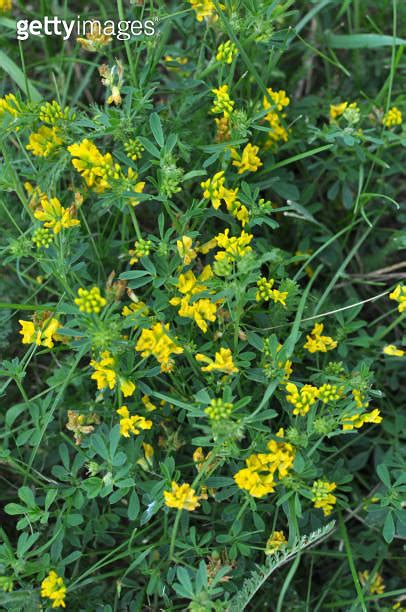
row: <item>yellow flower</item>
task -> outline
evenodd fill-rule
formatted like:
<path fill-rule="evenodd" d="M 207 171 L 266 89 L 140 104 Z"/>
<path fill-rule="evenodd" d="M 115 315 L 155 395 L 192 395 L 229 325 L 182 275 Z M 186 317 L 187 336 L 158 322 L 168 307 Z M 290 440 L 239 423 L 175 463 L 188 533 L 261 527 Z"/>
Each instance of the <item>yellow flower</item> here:
<path fill-rule="evenodd" d="M 383 348 L 383 353 L 390 356 L 401 357 L 403 357 L 406 353 L 406 351 L 403 350 L 398 348 L 394 345 L 388 345 Z"/>
<path fill-rule="evenodd" d="M 263 102 L 263 108 L 266 110 L 270 109 L 270 112 L 265 116 L 265 120 L 270 124 L 270 130 L 268 134 L 268 139 L 266 146 L 271 147 L 275 145 L 280 141 L 286 142 L 288 139 L 288 133 L 281 123 L 281 117 L 286 118 L 286 113 L 281 112 L 290 104 L 290 100 L 287 96 L 284 90 L 275 91 L 271 88 L 266 89 L 272 99 L 273 105 L 269 102 L 268 98 L 264 95 Z"/>
<path fill-rule="evenodd" d="M 240 258 L 252 251 L 250 244 L 253 237 L 253 234 L 248 234 L 244 231 L 241 232 L 240 236 L 236 237 L 229 237 L 229 231 L 228 227 L 223 233 L 218 234 L 216 238 L 218 246 L 224 249 L 225 252 L 231 259 Z M 223 257 L 218 257 L 219 253 L 217 253 L 215 257 L 216 259 L 220 259 Z"/>
<path fill-rule="evenodd" d="M 90 365 L 94 368 L 95 372 L 91 375 L 91 379 L 96 381 L 98 390 L 102 390 L 108 387 L 111 391 L 117 385 L 117 378 L 119 381 L 120 389 L 125 397 L 132 396 L 136 388 L 135 384 L 127 379 L 121 377 L 117 374 L 115 366 L 116 366 L 116 361 L 108 350 L 101 353 L 101 358 L 99 361 L 91 360 Z"/>
<path fill-rule="evenodd" d="M 128 397 L 132 396 L 136 388 L 136 385 L 132 382 L 126 379 L 124 379 L 120 378 L 120 388 L 124 396 L 124 397 Z"/>
<path fill-rule="evenodd" d="M 41 597 L 50 599 L 52 602 L 51 608 L 66 607 L 65 601 L 67 589 L 62 578 L 56 572 L 52 570 L 45 579 L 41 582 Z"/>
<path fill-rule="evenodd" d="M 196 494 L 196 492 L 190 485 L 186 483 L 179 485 L 173 480 L 171 491 L 164 491 L 165 504 L 169 507 L 191 511 L 195 510 L 199 505 L 199 498 Z"/>
<path fill-rule="evenodd" d="M 214 119 L 216 125 L 216 129 L 215 142 L 220 143 L 230 140 L 231 136 L 230 125 L 230 120 L 229 116 L 225 116 L 221 117 L 215 118 Z"/>
<path fill-rule="evenodd" d="M 316 323 L 313 329 L 310 334 L 306 336 L 307 340 L 303 347 L 311 353 L 320 352 L 326 352 L 332 350 L 337 347 L 337 342 L 330 337 L 321 335 L 325 326 L 321 323 Z"/>
<path fill-rule="evenodd" d="M 265 551 L 265 555 L 271 555 L 278 551 L 281 547 L 286 546 L 288 542 L 285 536 L 283 531 L 274 531 L 271 535 L 267 541 Z"/>
<path fill-rule="evenodd" d="M 187 236 L 182 236 L 181 240 L 177 240 L 177 248 L 180 256 L 184 264 L 185 265 L 189 265 L 193 259 L 197 258 L 197 253 L 192 247 L 193 242 L 191 238 Z"/>
<path fill-rule="evenodd" d="M 357 389 L 353 389 L 352 392 L 353 398 L 355 402 L 357 408 L 367 408 L 369 405 L 369 401 L 365 401 L 365 394 L 361 392 L 361 391 Z"/>
<path fill-rule="evenodd" d="M 268 88 L 267 91 L 273 102 L 273 107 L 266 96 L 264 96 L 263 101 L 263 106 L 265 110 L 269 108 L 275 109 L 281 111 L 290 104 L 290 100 L 285 91 L 283 90 L 275 91 L 271 88 Z"/>
<path fill-rule="evenodd" d="M 195 357 L 198 362 L 209 364 L 201 368 L 202 371 L 207 372 L 218 371 L 223 372 L 230 375 L 239 371 L 235 366 L 233 360 L 231 350 L 222 347 L 219 351 L 215 353 L 215 357 L 214 360 L 200 353 L 196 354 Z"/>
<path fill-rule="evenodd" d="M 124 437 L 130 437 L 130 434 L 137 435 L 143 430 L 147 430 L 151 429 L 152 425 L 152 421 L 148 420 L 141 416 L 137 415 L 133 415 L 131 416 L 127 406 L 122 406 L 116 411 L 120 416 L 120 434 Z"/>
<path fill-rule="evenodd" d="M 86 50 L 90 52 L 97 52 L 103 50 L 101 49 L 111 42 L 112 36 L 105 34 L 102 29 L 100 21 L 90 21 L 90 30 L 86 34 L 86 38 L 82 38 L 78 37 L 77 42 Z"/>
<path fill-rule="evenodd" d="M 141 466 L 145 471 L 149 471 L 152 468 L 153 464 L 154 448 L 149 444 L 145 442 L 142 442 L 142 446 L 144 451 L 144 456 L 137 460 L 137 464 Z"/>
<path fill-rule="evenodd" d="M 94 313 L 99 314 L 103 307 L 107 304 L 107 300 L 101 296 L 99 287 L 93 287 L 89 290 L 82 288 L 78 288 L 78 297 L 74 301 L 77 306 L 78 306 L 80 311 L 89 314 Z"/>
<path fill-rule="evenodd" d="M 149 396 L 148 395 L 144 395 L 141 399 L 142 403 L 143 403 L 145 408 L 148 412 L 155 411 L 157 408 L 157 406 L 151 402 L 151 400 Z"/>
<path fill-rule="evenodd" d="M 72 163 L 75 168 L 81 175 L 88 186 L 98 193 L 102 193 L 111 187 L 109 180 L 113 179 L 119 179 L 121 175 L 121 169 L 119 164 L 115 163 L 110 153 L 103 155 L 94 143 L 85 138 L 81 143 L 75 143 L 67 148 L 72 157 Z"/>
<path fill-rule="evenodd" d="M 148 357 L 153 355 L 161 365 L 161 370 L 167 372 L 172 370 L 173 366 L 172 354 L 178 355 L 183 353 L 183 348 L 177 345 L 166 332 L 169 332 L 169 324 L 156 323 L 151 329 L 143 329 L 136 345 L 135 349 L 140 352 L 142 357 Z"/>
<path fill-rule="evenodd" d="M 294 406 L 293 414 L 296 415 L 305 416 L 309 411 L 311 407 L 318 399 L 319 390 L 314 386 L 306 384 L 299 391 L 295 383 L 288 382 L 286 385 L 286 390 L 288 394 L 286 397 L 287 401 Z"/>
<path fill-rule="evenodd" d="M 383 594 L 385 591 L 385 584 L 382 576 L 378 573 L 374 574 L 372 581 L 368 569 L 363 572 L 359 572 L 359 576 L 362 586 L 364 586 L 369 582 L 369 592 L 371 595 L 378 594 Z"/>
<path fill-rule="evenodd" d="M 327 481 L 318 480 L 313 483 L 312 490 L 312 500 L 315 508 L 322 508 L 324 516 L 330 515 L 336 502 L 336 497 L 332 493 L 336 488 L 337 486 L 335 482 L 330 483 Z"/>
<path fill-rule="evenodd" d="M 384 116 L 382 120 L 382 123 L 385 127 L 390 128 L 394 126 L 397 126 L 402 124 L 403 120 L 402 114 L 400 110 L 396 107 L 392 107 Z"/>
<path fill-rule="evenodd" d="M 287 306 L 285 301 L 288 295 L 288 292 L 282 292 L 276 289 L 272 288 L 274 284 L 274 279 L 267 280 L 265 277 L 261 277 L 257 282 L 258 290 L 256 294 L 256 301 L 260 301 L 262 300 L 267 301 L 272 300 L 276 303 L 280 302 L 283 306 Z"/>
<path fill-rule="evenodd" d="M 330 105 L 329 115 L 330 119 L 330 121 L 334 121 L 338 117 L 342 115 L 348 106 L 348 102 L 344 102 L 334 105 Z"/>
<path fill-rule="evenodd" d="M 91 360 L 90 364 L 96 371 L 91 375 L 91 379 L 96 381 L 98 390 L 102 390 L 108 386 L 111 390 L 115 387 L 117 378 L 116 373 L 114 368 L 115 362 L 109 351 L 104 351 L 101 355 L 101 361 Z"/>
<path fill-rule="evenodd" d="M 191 301 L 194 295 L 204 291 L 208 288 L 200 282 L 206 280 L 212 276 L 211 266 L 206 266 L 198 280 L 191 270 L 179 276 L 178 285 L 178 289 L 185 297 L 175 297 L 170 300 L 170 304 L 176 306 L 180 306 L 178 313 L 181 317 L 191 318 L 195 321 L 204 334 L 208 330 L 207 321 L 214 322 L 216 319 L 216 314 L 217 306 L 211 302 L 209 298 L 204 298 Z"/>
<path fill-rule="evenodd" d="M 398 309 L 399 312 L 402 313 L 406 310 L 406 286 L 402 285 L 398 284 L 400 285 L 397 285 L 393 292 L 389 294 L 389 299 L 395 300 L 399 304 Z"/>
<path fill-rule="evenodd" d="M 59 146 L 63 144 L 63 139 L 57 134 L 59 133 L 58 128 L 54 127 L 41 126 L 37 132 L 30 135 L 29 140 L 29 144 L 27 144 L 26 149 L 32 152 L 35 156 L 42 157 L 47 157 L 53 153 Z"/>
<path fill-rule="evenodd" d="M 125 305 L 122 310 L 121 314 L 125 317 L 136 314 L 142 317 L 147 316 L 149 310 L 147 305 L 142 301 L 138 301 L 136 302 L 131 302 L 130 306 Z"/>
<path fill-rule="evenodd" d="M 259 157 L 258 158 L 259 147 L 248 143 L 244 148 L 241 157 L 238 153 L 235 148 L 231 148 L 231 153 L 233 160 L 232 164 L 238 168 L 238 174 L 241 174 L 247 171 L 255 172 L 263 165 Z"/>
<path fill-rule="evenodd" d="M 237 218 L 241 213 L 241 209 L 245 209 L 243 212 L 245 216 L 246 208 L 237 200 L 238 188 L 234 189 L 229 189 L 225 187 L 224 171 L 220 171 L 213 176 L 200 184 L 203 189 L 203 198 L 211 200 L 212 205 L 217 211 L 223 200 L 225 203 L 228 211 Z"/>
<path fill-rule="evenodd" d="M 358 414 L 352 415 L 344 414 L 342 418 L 342 428 L 344 431 L 348 431 L 361 428 L 365 423 L 374 423 L 379 424 L 383 420 L 378 409 L 375 409 L 370 412 L 363 414 Z"/>
<path fill-rule="evenodd" d="M 276 472 L 280 479 L 285 477 L 293 465 L 295 454 L 294 448 L 291 444 L 274 440 L 270 440 L 267 446 L 269 453 L 264 453 L 254 454 L 246 459 L 246 467 L 241 470 L 234 475 L 234 479 L 239 488 L 246 490 L 254 497 L 263 497 L 268 494 L 274 492 L 276 484 L 275 479 Z M 284 434 L 283 428 L 277 432 L 277 436 L 283 438 Z"/>
<path fill-rule="evenodd" d="M 44 346 L 48 348 L 53 348 L 54 344 L 54 340 L 59 340 L 60 338 L 57 333 L 58 328 L 61 326 L 57 319 L 51 317 L 47 317 L 39 321 L 32 321 L 18 320 L 22 328 L 19 333 L 23 336 L 22 341 L 23 344 L 35 344 L 38 346 Z"/>
<path fill-rule="evenodd" d="M 215 99 L 212 106 L 211 111 L 214 114 L 223 114 L 225 118 L 230 116 L 233 110 L 235 103 L 230 97 L 228 93 L 229 89 L 228 85 L 223 85 L 218 88 L 215 88 L 211 90 L 215 95 Z"/>
<path fill-rule="evenodd" d="M 343 102 L 336 105 L 330 105 L 329 117 L 331 123 L 335 123 L 337 118 L 343 115 L 345 119 L 351 123 L 357 123 L 359 120 L 359 115 L 360 111 L 356 102 L 349 103 L 347 102 Z"/>
<path fill-rule="evenodd" d="M 235 44 L 229 40 L 224 43 L 220 44 L 217 50 L 216 59 L 219 62 L 225 64 L 231 64 L 234 58 L 238 55 L 238 50 Z"/>
<path fill-rule="evenodd" d="M 214 3 L 210 0 L 188 0 L 196 14 L 196 18 L 200 23 L 204 18 L 209 22 L 213 22 L 217 21 L 218 17 Z M 219 6 L 222 7 L 222 5 Z"/>
<path fill-rule="evenodd" d="M 58 234 L 64 227 L 66 229 L 80 225 L 80 221 L 72 217 L 76 212 L 74 207 L 64 208 L 61 204 L 58 198 L 55 197 L 50 199 L 44 197 L 41 201 L 41 207 L 34 211 L 34 217 L 40 221 L 43 222 L 45 227 L 53 229 L 54 234 Z"/>
<path fill-rule="evenodd" d="M 21 107 L 20 103 L 15 96 L 16 95 L 9 93 L 4 98 L 0 98 L 0 120 L 5 113 L 6 113 L 14 117 L 14 118 L 18 116 L 21 112 Z"/>

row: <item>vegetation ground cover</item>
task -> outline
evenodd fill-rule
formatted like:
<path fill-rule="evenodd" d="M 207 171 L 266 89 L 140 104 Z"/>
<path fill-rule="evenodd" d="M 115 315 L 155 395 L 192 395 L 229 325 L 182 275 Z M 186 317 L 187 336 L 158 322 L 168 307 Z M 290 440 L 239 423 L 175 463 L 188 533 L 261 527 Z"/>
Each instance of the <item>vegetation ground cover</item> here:
<path fill-rule="evenodd" d="M 406 7 L 396 0 L 293 1 L 245 0 L 133 1 L 70 3 L 0 0 L 1 60 L 0 121 L 1 248 L 0 305 L 0 398 L 1 446 L 0 607 L 9 611 L 41 609 L 157 611 L 328 610 L 402 610 L 405 597 L 405 395 L 406 322 L 404 152 L 406 148 L 403 37 Z M 32 36 L 16 41 L 17 20 L 41 21 L 52 14 L 69 21 L 85 16 L 91 22 L 84 37 Z M 119 38 L 103 25 L 148 20 L 156 32 Z"/>

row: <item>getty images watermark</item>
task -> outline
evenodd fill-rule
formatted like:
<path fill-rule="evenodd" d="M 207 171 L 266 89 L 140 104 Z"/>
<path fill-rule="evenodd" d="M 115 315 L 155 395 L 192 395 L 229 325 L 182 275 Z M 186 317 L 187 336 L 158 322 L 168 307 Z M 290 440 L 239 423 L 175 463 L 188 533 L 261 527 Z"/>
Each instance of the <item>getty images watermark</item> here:
<path fill-rule="evenodd" d="M 26 40 L 31 36 L 58 36 L 63 37 L 63 40 L 67 40 L 73 35 L 80 36 L 84 36 L 96 26 L 98 31 L 105 36 L 117 38 L 119 40 L 128 40 L 132 37 L 143 36 L 153 36 L 156 31 L 156 21 L 151 19 L 128 21 L 123 20 L 116 22 L 112 20 L 107 20 L 103 22 L 98 20 L 82 20 L 79 15 L 77 20 L 64 20 L 56 16 L 50 17 L 46 16 L 41 20 L 18 20 L 16 23 L 16 32 L 18 40 Z"/>

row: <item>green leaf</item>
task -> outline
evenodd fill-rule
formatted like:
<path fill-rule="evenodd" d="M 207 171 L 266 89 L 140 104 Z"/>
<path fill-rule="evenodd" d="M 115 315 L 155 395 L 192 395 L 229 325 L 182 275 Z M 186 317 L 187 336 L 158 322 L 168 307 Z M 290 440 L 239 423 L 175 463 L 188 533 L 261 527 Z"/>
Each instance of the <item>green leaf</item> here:
<path fill-rule="evenodd" d="M 385 540 L 388 544 L 391 543 L 394 538 L 395 532 L 395 526 L 393 518 L 392 513 L 393 512 L 389 511 L 385 519 L 383 530 L 383 536 Z"/>
<path fill-rule="evenodd" d="M 29 487 L 25 486 L 22 486 L 18 491 L 18 495 L 21 500 L 25 503 L 28 508 L 35 508 L 36 504 L 34 495 L 32 491 Z"/>
<path fill-rule="evenodd" d="M 157 113 L 152 113 L 149 120 L 151 129 L 154 137 L 157 143 L 162 148 L 164 144 L 164 137 L 160 118 Z"/>
<path fill-rule="evenodd" d="M 368 33 L 364 33 L 352 35 L 337 35 L 329 33 L 326 36 L 327 45 L 332 48 L 341 49 L 357 49 L 366 48 L 370 49 L 388 46 L 392 47 L 393 46 L 406 45 L 406 39 L 395 37 L 388 35 L 384 35 Z"/>
<path fill-rule="evenodd" d="M 132 521 L 136 519 L 139 513 L 140 509 L 140 505 L 139 498 L 136 491 L 134 490 L 131 494 L 128 507 L 128 516 L 129 520 L 133 520 Z"/>
<path fill-rule="evenodd" d="M 391 488 L 391 483 L 389 471 L 386 465 L 385 464 L 381 464 L 379 465 L 378 465 L 376 470 L 378 475 L 380 479 L 387 488 Z"/>
<path fill-rule="evenodd" d="M 10 77 L 25 94 L 26 95 L 31 98 L 32 101 L 39 102 L 43 99 L 41 95 L 29 79 L 25 77 L 25 76 L 21 69 L 8 57 L 6 53 L 0 50 L 0 64 L 3 70 L 8 73 Z"/>

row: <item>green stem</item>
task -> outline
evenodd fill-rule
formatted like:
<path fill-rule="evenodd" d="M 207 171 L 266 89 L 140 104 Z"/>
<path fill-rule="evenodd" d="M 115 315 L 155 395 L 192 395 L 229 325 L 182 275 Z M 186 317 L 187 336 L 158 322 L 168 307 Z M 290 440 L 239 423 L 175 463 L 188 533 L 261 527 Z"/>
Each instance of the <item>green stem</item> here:
<path fill-rule="evenodd" d="M 130 69 L 131 77 L 133 86 L 136 87 L 136 82 L 135 67 L 133 62 L 133 58 L 132 58 L 130 45 L 128 40 L 124 40 L 124 44 L 129 65 Z M 117 8 L 120 21 L 125 21 L 123 6 L 122 0 L 117 0 Z"/>

